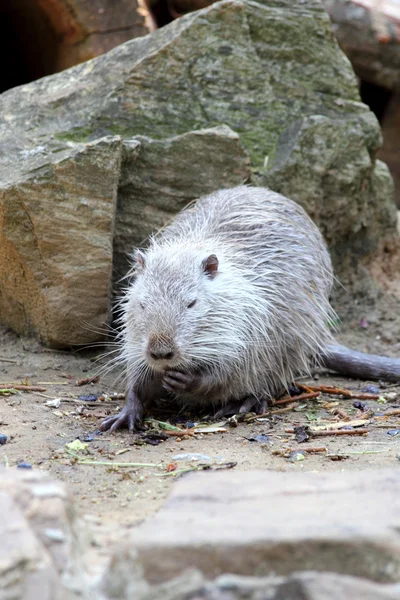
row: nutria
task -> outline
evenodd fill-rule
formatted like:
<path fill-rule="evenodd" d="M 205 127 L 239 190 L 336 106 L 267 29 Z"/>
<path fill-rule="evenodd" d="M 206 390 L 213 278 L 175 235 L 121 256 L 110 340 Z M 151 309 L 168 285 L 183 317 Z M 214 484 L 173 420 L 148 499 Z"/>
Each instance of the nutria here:
<path fill-rule="evenodd" d="M 293 201 L 268 189 L 243 186 L 216 192 L 204 197 L 177 215 L 171 223 L 151 239 L 147 251 L 134 253 L 133 279 L 122 302 L 121 358 L 126 366 L 127 400 L 122 412 L 103 421 L 101 428 L 113 430 L 126 425 L 131 430 L 141 426 L 144 409 L 156 398 L 167 392 L 186 405 L 213 405 L 221 414 L 252 410 L 259 414 L 300 375 L 308 374 L 318 363 L 335 369 L 337 363 L 342 371 L 347 367 L 342 348 L 333 344 L 334 311 L 328 302 L 334 280 L 330 257 L 321 233 L 303 209 Z M 400 360 L 397 364 L 396 378 L 400 378 Z"/>

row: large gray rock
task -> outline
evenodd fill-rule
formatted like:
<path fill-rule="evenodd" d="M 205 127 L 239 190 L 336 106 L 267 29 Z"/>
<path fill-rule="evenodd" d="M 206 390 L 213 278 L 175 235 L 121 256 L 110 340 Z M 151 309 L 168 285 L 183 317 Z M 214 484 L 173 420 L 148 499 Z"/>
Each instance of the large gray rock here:
<path fill-rule="evenodd" d="M 210 193 L 219 188 L 227 188 L 251 181 L 250 161 L 239 140 L 239 136 L 226 125 L 204 130 L 199 130 L 164 140 L 156 140 L 141 136 L 125 140 L 118 195 L 118 204 L 115 227 L 114 248 L 114 290 L 118 290 L 120 276 L 125 274 L 129 267 L 129 256 L 134 248 L 143 244 L 145 238 L 159 229 L 192 200 L 206 193 Z"/>
<path fill-rule="evenodd" d="M 0 129 L 4 149 L 17 150 L 32 143 L 32 138 L 53 134 L 57 137 L 82 141 L 107 133 L 119 134 L 125 137 L 141 134 L 159 139 L 224 122 L 239 133 L 255 167 L 261 167 L 287 123 L 303 115 L 320 114 L 345 120 L 358 115 L 361 119 L 370 112 L 359 100 L 355 77 L 348 60 L 338 47 L 332 33 L 329 19 L 321 4 L 313 0 L 275 0 L 264 6 L 255 2 L 225 0 L 180 19 L 148 36 L 130 41 L 97 58 L 55 75 L 2 94 L 0 105 Z M 369 137 L 376 139 L 379 134 L 378 124 L 373 120 L 369 127 Z M 4 156 L 0 168 L 7 164 Z"/>
<path fill-rule="evenodd" d="M 328 238 L 334 258 L 346 253 L 350 258 L 362 248 L 368 258 L 388 236 L 395 235 L 395 211 L 390 191 L 391 177 L 374 160 L 380 141 L 379 125 L 369 109 L 359 101 L 356 81 L 349 62 L 337 46 L 327 14 L 318 0 L 272 0 L 264 5 L 248 0 L 226 0 L 182 18 L 148 36 L 125 43 L 105 55 L 61 73 L 9 91 L 0 97 L 0 186 L 10 219 L 0 239 L 0 251 L 5 265 L 13 251 L 13 275 L 1 279 L 0 320 L 20 331 L 36 331 L 50 344 L 81 343 L 98 338 L 99 333 L 89 333 L 107 313 L 110 262 L 102 255 L 98 262 L 82 260 L 82 245 L 76 245 L 75 227 L 80 228 L 79 220 L 63 218 L 64 203 L 52 203 L 53 219 L 45 234 L 59 221 L 65 223 L 69 235 L 52 236 L 51 262 L 65 265 L 64 272 L 26 268 L 27 261 L 18 244 L 7 241 L 11 231 L 21 233 L 26 211 L 11 212 L 10 206 L 15 203 L 17 189 L 31 213 L 52 186 L 61 197 L 91 177 L 92 164 L 88 158 L 83 171 L 71 169 L 66 188 L 54 168 L 52 177 L 35 180 L 35 185 L 26 184 L 27 172 L 33 180 L 37 148 L 43 148 L 50 164 L 57 164 L 61 145 L 94 143 L 102 137 L 119 135 L 124 142 L 125 165 L 131 164 L 133 184 L 124 166 L 119 172 L 119 152 L 115 141 L 113 173 L 105 168 L 105 184 L 92 177 L 80 196 L 89 204 L 99 197 L 114 199 L 115 180 L 119 180 L 119 205 L 126 214 L 118 215 L 116 242 L 116 278 L 123 275 L 128 263 L 121 253 L 130 247 L 129 232 L 135 245 L 184 202 L 212 189 L 236 183 L 248 166 L 237 140 L 223 141 L 216 134 L 188 135 L 194 131 L 224 124 L 239 134 L 241 143 L 250 158 L 254 182 L 292 190 L 296 187 L 283 180 L 292 177 L 301 184 L 295 198 L 306 207 L 312 202 L 320 224 Z M 211 166 L 214 159 L 213 179 L 199 176 L 198 164 Z M 294 127 L 299 130 L 294 139 L 295 152 L 286 147 Z M 26 290 L 31 289 L 37 310 L 28 305 Z M 67 238 L 77 255 L 71 258 L 66 253 Z M 91 269 L 98 268 L 102 276 L 92 281 Z M 239 167 L 237 175 L 226 176 L 233 164 Z M 155 165 L 162 155 L 167 173 Z M 345 143 L 337 143 L 333 136 L 337 130 Z M 183 161 L 184 152 L 193 152 L 193 159 Z M 97 230 L 87 229 L 89 238 L 98 236 Z M 89 323 L 79 334 L 76 324 Z M 158 188 L 150 182 L 153 169 Z M 107 220 L 112 223 L 111 199 Z M 336 260 L 336 268 L 343 270 L 342 260 Z M 80 284 L 86 275 L 85 295 Z M 386 193 L 377 190 L 377 178 Z M 229 158 L 230 143 L 236 157 Z M 334 223 L 347 223 L 344 231 Z M 44 262 L 36 250 L 35 261 Z M 63 305 L 57 301 L 62 290 Z M 103 168 L 97 163 L 99 178 Z M 136 193 L 124 192 L 130 186 Z"/>
<path fill-rule="evenodd" d="M 1 535 L 0 556 L 0 599 L 8 600 L 72 600 L 84 594 L 85 578 L 83 571 L 84 536 L 80 525 L 79 533 L 72 506 L 62 485 L 51 480 L 43 474 L 1 470 L 1 480 L 0 503 L 0 531 Z"/>
<path fill-rule="evenodd" d="M 131 548 L 137 552 L 138 560 L 147 581 L 152 584 L 164 582 L 192 567 L 201 571 L 206 578 L 213 578 L 223 573 L 264 576 L 272 574 L 285 576 L 297 571 L 310 570 L 323 572 L 328 571 L 387 583 L 400 581 L 400 482 L 397 469 L 379 471 L 331 473 L 282 473 L 269 471 L 204 473 L 186 477 L 178 482 L 166 504 L 156 515 L 136 529 L 131 538 Z"/>
<path fill-rule="evenodd" d="M 366 133 L 372 116 L 370 112 L 361 119 L 334 120 L 318 114 L 293 122 L 279 137 L 273 154 L 268 162 L 267 180 L 270 187 L 302 204 L 321 230 L 330 247 L 333 261 L 341 273 L 350 269 L 347 260 L 354 261 L 355 256 L 371 255 L 377 251 L 382 241 L 369 233 L 374 227 L 383 231 L 396 219 L 396 208 L 393 202 L 388 202 L 394 195 L 394 187 L 388 168 L 383 162 L 374 160 L 374 151 L 365 143 L 364 130 Z M 343 258 L 350 244 L 353 252 Z M 371 140 L 371 145 L 378 146 L 378 139 Z"/>

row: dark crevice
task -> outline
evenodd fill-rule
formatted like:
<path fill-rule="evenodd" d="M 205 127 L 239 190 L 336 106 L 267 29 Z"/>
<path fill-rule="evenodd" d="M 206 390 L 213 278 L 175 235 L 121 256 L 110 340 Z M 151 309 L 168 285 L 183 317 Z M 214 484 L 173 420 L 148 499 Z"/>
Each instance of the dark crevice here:
<path fill-rule="evenodd" d="M 174 16 L 171 14 L 170 7 L 168 0 L 147 0 L 146 3 L 151 14 L 158 28 L 160 28 L 170 23 L 174 20 Z"/>
<path fill-rule="evenodd" d="M 392 91 L 382 87 L 362 80 L 360 84 L 360 93 L 362 101 L 369 106 L 381 124 L 393 94 Z"/>
<path fill-rule="evenodd" d="M 46 16 L 34 0 L 27 2 L 23 0 L 3 0 L 0 4 L 0 53 L 4 57 L 2 73 L 0 84 L 0 92 L 31 81 L 55 72 L 56 65 L 58 41 Z"/>
<path fill-rule="evenodd" d="M 41 0 L 0 0 L 0 52 L 5 59 L 3 63 L 2 75 L 0 83 L 0 93 L 17 86 L 22 85 L 59 71 L 58 57 L 63 40 L 59 38 L 54 30 L 46 12 L 43 10 Z M 162 27 L 173 21 L 176 16 L 170 8 L 176 0 L 144 0 L 155 22 L 157 27 Z M 85 38 L 95 35 L 104 35 L 126 31 L 133 30 L 136 26 L 129 24 L 120 28 L 90 31 Z M 69 46 L 74 46 L 73 40 L 70 40 Z M 81 37 L 76 43 L 82 43 Z"/>

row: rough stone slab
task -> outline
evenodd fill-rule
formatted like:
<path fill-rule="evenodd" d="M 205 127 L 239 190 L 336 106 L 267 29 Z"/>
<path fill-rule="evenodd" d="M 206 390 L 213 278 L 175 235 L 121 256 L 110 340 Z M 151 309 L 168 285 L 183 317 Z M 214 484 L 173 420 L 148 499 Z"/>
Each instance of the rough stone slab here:
<path fill-rule="evenodd" d="M 351 239 L 354 250 L 360 254 L 375 253 L 382 240 L 374 239 L 368 235 L 368 226 L 377 218 L 381 226 L 394 227 L 396 222 L 396 205 L 392 202 L 388 203 L 386 198 L 392 198 L 394 194 L 393 183 L 386 165 L 380 161 L 372 160 L 370 151 L 366 145 L 363 131 L 367 128 L 366 123 L 358 119 L 334 120 L 318 114 L 293 122 L 280 136 L 268 163 L 267 180 L 270 187 L 300 203 L 320 228 L 331 250 L 332 258 L 335 264 L 340 264 L 343 271 L 343 244 L 339 241 L 344 238 Z M 351 202 L 346 201 L 351 196 Z M 374 118 L 370 112 L 370 118 Z"/>
<path fill-rule="evenodd" d="M 116 218 L 114 244 L 114 273 L 117 278 L 126 273 L 129 267 L 129 256 L 135 247 L 140 246 L 147 237 L 165 225 L 171 218 L 191 201 L 203 195 L 221 188 L 228 188 L 251 181 L 250 159 L 240 144 L 239 136 L 226 125 L 209 129 L 199 130 L 163 140 L 156 140 L 141 136 L 125 140 L 118 195 L 118 208 Z"/>
<path fill-rule="evenodd" d="M 320 4 L 310 0 L 290 2 L 279 0 L 263 5 L 256 2 L 224 0 L 202 10 L 187 15 L 147 36 L 123 44 L 104 55 L 65 71 L 9 91 L 0 97 L 0 132 L 6 148 L 15 150 L 41 134 L 60 136 L 77 141 L 84 141 L 105 132 L 130 137 L 140 134 L 155 138 L 166 138 L 193 130 L 225 123 L 238 132 L 255 166 L 262 166 L 286 122 L 302 115 L 319 114 L 335 117 L 363 116 L 370 111 L 359 101 L 356 80 L 349 61 L 339 49 L 332 33 L 329 17 Z M 375 121 L 370 132 L 378 136 L 379 126 Z M 26 132 L 26 121 L 32 119 L 31 128 Z M 7 157 L 3 156 L 1 170 Z"/>
<path fill-rule="evenodd" d="M 86 542 L 82 528 L 78 528 L 70 501 L 62 484 L 53 481 L 42 473 L 26 473 L 1 469 L 0 474 L 1 483 L 0 500 L 0 532 L 1 536 L 0 555 L 0 598 L 6 600 L 69 600 L 76 598 L 75 589 L 83 591 L 82 564 L 82 556 Z"/>
<path fill-rule="evenodd" d="M 400 592 L 400 585 L 378 584 L 365 579 L 332 573 L 306 572 L 297 573 L 281 578 L 249 578 L 227 575 L 219 577 L 215 582 L 215 592 L 209 584 L 210 593 L 204 596 L 205 600 L 224 600 L 228 591 L 235 599 L 251 600 L 264 600 L 269 597 L 265 595 L 270 592 L 270 598 L 274 600 L 392 600 L 398 599 Z"/>
<path fill-rule="evenodd" d="M 261 577 L 226 574 L 220 576 L 213 580 L 209 580 L 197 569 L 189 569 L 182 574 L 163 583 L 149 586 L 138 568 L 137 558 L 134 554 L 120 553 L 111 563 L 105 576 L 96 592 L 96 596 L 101 600 L 109 599 L 129 600 L 133 598 L 138 600 L 310 600 L 398 600 L 400 592 L 400 584 L 381 584 L 362 578 L 334 573 L 310 571 L 295 572 L 287 576 L 273 576 Z"/>
<path fill-rule="evenodd" d="M 279 138 L 291 125 L 301 119 L 319 115 L 327 119 L 333 132 L 339 123 L 343 130 L 351 129 L 362 156 L 369 154 L 369 164 L 359 168 L 356 152 L 347 145 L 337 147 L 332 166 L 344 184 L 339 200 L 330 177 L 320 179 L 319 211 L 333 249 L 343 255 L 343 247 L 351 254 L 359 248 L 359 240 L 341 233 L 330 216 L 324 217 L 324 210 L 329 204 L 339 217 L 351 215 L 353 230 L 363 229 L 366 255 L 376 247 L 376 243 L 395 231 L 393 218 L 380 219 L 379 214 L 391 215 L 392 197 L 382 195 L 377 203 L 372 183 L 376 152 L 381 142 L 379 124 L 369 109 L 360 102 L 355 76 L 348 59 L 340 50 L 332 32 L 329 18 L 321 3 L 314 0 L 273 0 L 264 4 L 247 0 L 224 0 L 179 19 L 147 36 L 130 41 L 97 58 L 57 74 L 7 92 L 0 97 L 0 132 L 3 152 L 0 158 L 0 174 L 14 169 L 20 155 L 34 146 L 38 140 L 59 139 L 85 142 L 112 133 L 127 139 L 141 135 L 153 139 L 164 140 L 195 130 L 225 124 L 238 133 L 244 148 L 249 154 L 255 182 L 265 184 L 268 180 L 267 160 L 274 155 Z M 297 173 L 307 172 L 313 161 L 303 162 L 304 157 L 319 151 L 315 144 L 320 132 L 318 127 L 297 162 Z M 316 173 L 312 173 L 311 190 L 306 189 L 308 178 L 304 174 L 300 202 L 306 206 L 309 193 L 313 196 Z M 359 210 L 348 211 L 355 194 Z M 178 164 L 171 171 L 171 178 L 181 170 Z M 195 167 L 191 173 L 193 182 L 197 178 Z"/>
<path fill-rule="evenodd" d="M 144 181 L 121 174 L 121 206 L 126 202 L 125 187 L 133 189 L 131 215 L 121 215 L 119 223 L 140 217 L 116 238 L 116 280 L 128 264 L 121 253 L 143 240 L 151 229 L 180 207 L 179 193 L 168 198 L 175 180 L 183 187 L 193 183 L 193 195 L 210 191 L 198 172 L 196 159 L 173 163 L 173 156 L 179 157 L 177 137 L 182 145 L 202 153 L 201 165 L 212 165 L 212 149 L 207 163 L 201 143 L 188 133 L 225 124 L 239 135 L 241 145 L 250 158 L 253 183 L 286 189 L 304 206 L 311 206 L 330 244 L 338 277 L 347 284 L 362 259 L 364 268 L 373 257 L 383 255 L 386 242 L 397 236 L 390 174 L 375 159 L 381 140 L 379 124 L 371 112 L 360 100 L 356 80 L 350 64 L 336 42 L 327 12 L 317 0 L 269 0 L 263 3 L 246 0 L 225 0 L 185 16 L 149 35 L 129 41 L 99 57 L 62 72 L 8 91 L 0 96 L 0 187 L 6 195 L 0 214 L 0 320 L 22 333 L 36 333 L 49 343 L 61 345 L 90 342 L 102 337 L 98 332 L 107 316 L 109 254 L 113 201 L 119 175 L 119 150 L 100 152 L 104 136 L 121 136 L 125 150 L 131 143 L 131 166 Z M 75 210 L 91 194 L 102 200 L 95 205 L 107 211 L 107 222 L 93 231 L 84 215 L 80 221 Z M 154 160 L 169 155 L 168 172 L 163 173 Z M 299 122 L 293 151 L 286 144 Z M 42 231 L 31 203 L 41 209 L 40 221 L 47 231 Z M 38 167 L 38 156 L 47 156 L 48 166 Z M 120 242 L 131 226 L 133 240 Z M 87 232 L 88 248 L 82 242 L 82 224 Z M 152 189 L 151 165 L 159 190 Z M 226 185 L 222 179 L 208 182 L 218 187 Z M 91 155 L 83 149 L 86 143 L 93 144 Z M 70 161 L 61 158 L 69 147 Z M 225 171 L 233 162 L 218 166 Z M 283 157 L 278 169 L 275 158 Z M 347 223 L 344 231 L 336 223 Z"/>
<path fill-rule="evenodd" d="M 394 600 L 400 597 L 400 586 L 397 584 L 393 585 L 379 584 L 359 578 L 346 576 L 330 573 L 309 573 L 308 572 L 295 574 L 279 587 L 276 596 L 274 600 L 319 600 Z"/>
<path fill-rule="evenodd" d="M 327 571 L 367 578 L 380 582 L 400 582 L 400 481 L 398 469 L 390 470 L 322 474 L 317 473 L 239 472 L 203 473 L 185 477 L 178 482 L 166 504 L 154 517 L 136 529 L 131 538 L 131 547 L 137 551 L 147 580 L 152 583 L 159 583 L 179 574 L 189 567 L 196 567 L 209 579 L 224 573 L 264 576 L 273 574 L 284 575 L 303 570 Z"/>
<path fill-rule="evenodd" d="M 112 265 L 112 245 L 121 149 L 121 140 L 115 137 L 84 144 L 62 143 L 37 147 L 26 154 L 15 168 L 4 174 L 0 187 L 0 321 L 23 334 L 36 333 L 49 344 L 63 346 L 86 343 L 99 337 L 98 330 L 103 328 L 109 312 Z"/>
<path fill-rule="evenodd" d="M 0 491 L 0 527 L 2 543 L 0 549 L 0 597 L 33 600 L 39 596 L 45 600 L 61 600 L 63 594 L 58 592 L 59 584 L 58 574 L 47 553 L 30 529 L 23 516 L 7 494 Z"/>

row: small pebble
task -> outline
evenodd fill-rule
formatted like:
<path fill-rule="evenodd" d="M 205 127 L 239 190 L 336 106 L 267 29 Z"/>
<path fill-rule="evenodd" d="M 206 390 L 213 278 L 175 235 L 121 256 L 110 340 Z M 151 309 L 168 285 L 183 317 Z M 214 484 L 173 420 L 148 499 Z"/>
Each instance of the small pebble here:
<path fill-rule="evenodd" d="M 269 437 L 265 435 L 258 435 L 250 438 L 246 438 L 248 441 L 253 442 L 257 442 L 267 444 L 270 442 Z"/>
<path fill-rule="evenodd" d="M 65 540 L 65 535 L 63 531 L 59 529 L 48 528 L 43 531 L 43 532 L 46 537 L 52 541 L 59 542 L 64 542 Z"/>
<path fill-rule="evenodd" d="M 299 387 L 295 386 L 297 385 L 291 385 L 293 386 L 289 386 L 288 391 L 290 396 L 293 396 L 300 395 L 302 392 Z"/>
<path fill-rule="evenodd" d="M 0 434 L 0 445 L 4 445 L 7 441 L 8 438 L 7 437 L 5 434 Z"/>
<path fill-rule="evenodd" d="M 294 426 L 294 428 L 295 438 L 298 443 L 303 443 L 309 440 L 308 426 Z"/>
<path fill-rule="evenodd" d="M 200 461 L 198 460 L 205 461 L 211 461 L 214 459 L 213 458 L 207 455 L 198 453 L 186 453 L 184 454 L 178 454 L 172 457 L 174 460 L 181 461 Z M 223 460 L 225 460 L 220 457 L 216 457 L 218 459 Z"/>
<path fill-rule="evenodd" d="M 358 409 L 362 411 L 365 411 L 367 408 L 367 406 L 365 402 L 358 401 L 354 401 L 356 402 L 353 402 L 353 407 Z"/>
<path fill-rule="evenodd" d="M 369 385 L 364 386 L 361 390 L 362 393 L 376 394 L 380 394 L 380 388 L 375 385 L 367 384 Z"/>
<path fill-rule="evenodd" d="M 17 468 L 26 469 L 32 469 L 32 465 L 30 463 L 24 462 L 22 462 L 17 465 Z"/>
<path fill-rule="evenodd" d="M 305 458 L 305 453 L 301 451 L 295 451 L 293 452 L 292 452 L 288 459 L 290 462 L 294 462 L 303 461 Z"/>

